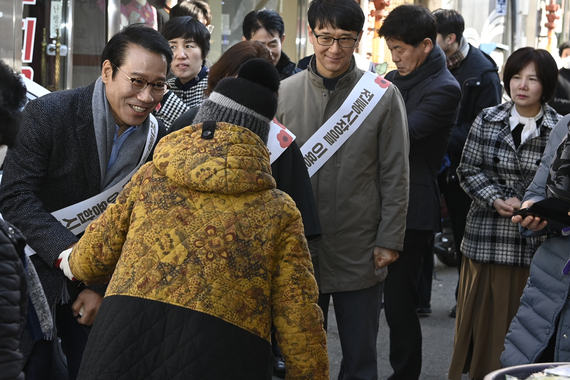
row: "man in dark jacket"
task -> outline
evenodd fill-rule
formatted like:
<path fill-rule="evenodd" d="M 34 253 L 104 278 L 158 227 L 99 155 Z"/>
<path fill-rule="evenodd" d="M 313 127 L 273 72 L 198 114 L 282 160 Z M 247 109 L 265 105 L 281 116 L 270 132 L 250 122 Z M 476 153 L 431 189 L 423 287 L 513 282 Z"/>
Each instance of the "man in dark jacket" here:
<path fill-rule="evenodd" d="M 150 114 L 164 95 L 166 76 L 173 55 L 167 41 L 155 30 L 138 24 L 127 27 L 108 42 L 103 52 L 101 77 L 90 86 L 52 93 L 31 101 L 24 110 L 21 129 L 14 147 L 8 150 L 0 194 L 0 211 L 5 219 L 20 229 L 28 241 L 28 253 L 39 276 L 50 306 L 56 315 L 57 332 L 67 359 L 70 380 L 76 378 L 87 337 L 84 325 L 92 325 L 105 290 L 89 288 L 68 282 L 59 269 L 57 259 L 62 251 L 76 244 L 83 229 L 105 209 L 108 203 L 112 203 L 124 184 L 139 166 L 152 157 L 152 149 L 165 130 Z M 27 346 L 29 357 L 25 367 L 26 379 L 49 379 L 51 374 L 52 341 L 43 339 L 35 343 L 31 349 L 31 337 L 24 335 L 21 346 Z"/>
<path fill-rule="evenodd" d="M 462 91 L 457 120 L 452 131 L 447 150 L 450 166 L 440 174 L 439 184 L 442 188 L 453 231 L 454 241 L 458 262 L 458 270 L 460 270 L 462 254 L 460 248 L 465 228 L 467 214 L 471 203 L 471 199 L 460 186 L 456 172 L 467 136 L 473 122 L 479 113 L 485 108 L 497 105 L 501 102 L 502 88 L 498 74 L 498 69 L 491 57 L 468 43 L 463 36 L 464 26 L 464 19 L 456 10 L 439 9 L 433 12 L 437 22 L 437 42 L 444 52 L 447 59 L 447 66 L 451 73 L 460 84 Z M 449 315 L 455 318 L 455 306 Z"/>
<path fill-rule="evenodd" d="M 565 41 L 559 47 L 559 53 L 562 63 L 562 68 L 560 69 L 556 87 L 553 99 L 549 103 L 560 115 L 565 115 L 570 113 L 570 41 Z"/>
<path fill-rule="evenodd" d="M 275 11 L 263 8 L 248 13 L 244 19 L 242 28 L 243 32 L 242 40 L 258 41 L 264 44 L 271 52 L 273 59 L 273 63 L 280 74 L 282 80 L 302 70 L 296 68 L 296 66 L 282 50 L 282 44 L 285 38 L 285 29 L 282 17 Z"/>
<path fill-rule="evenodd" d="M 379 35 L 384 37 L 398 69 L 387 74 L 386 79 L 393 82 L 400 91 L 406 105 L 410 142 L 410 192 L 403 249 L 398 260 L 389 265 L 384 291 L 384 305 L 387 322 L 390 329 L 390 361 L 394 372 L 388 379 L 418 380 L 421 370 L 422 346 L 421 328 L 416 310 L 419 301 L 417 286 L 424 255 L 430 250 L 434 232 L 440 230 L 440 210 L 437 178 L 454 122 L 461 93 L 459 85 L 446 68 L 445 55 L 436 43 L 436 19 L 424 5 L 403 5 L 393 9 L 379 30 Z"/>

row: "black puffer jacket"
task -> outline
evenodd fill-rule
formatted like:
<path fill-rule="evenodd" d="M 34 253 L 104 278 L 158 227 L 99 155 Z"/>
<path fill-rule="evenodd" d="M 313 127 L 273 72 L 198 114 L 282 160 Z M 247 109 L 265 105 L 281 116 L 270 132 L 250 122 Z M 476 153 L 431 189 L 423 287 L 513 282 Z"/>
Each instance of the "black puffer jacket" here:
<path fill-rule="evenodd" d="M 23 262 L 25 258 L 24 248 L 26 244 L 23 236 L 20 231 L 8 223 L 0 220 L 0 380 L 24 380 L 26 375 L 22 372 L 23 364 L 23 356 L 18 350 L 21 335 L 25 325 L 28 299 L 26 277 Z"/>

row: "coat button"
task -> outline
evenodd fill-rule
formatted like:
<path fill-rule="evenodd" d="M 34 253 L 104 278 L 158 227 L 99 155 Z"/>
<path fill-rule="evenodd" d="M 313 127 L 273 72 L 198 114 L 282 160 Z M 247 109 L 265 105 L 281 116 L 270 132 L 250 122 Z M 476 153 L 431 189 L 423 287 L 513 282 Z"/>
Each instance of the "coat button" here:
<path fill-rule="evenodd" d="M 480 85 L 482 83 L 478 81 L 477 83 L 476 81 L 476 85 Z"/>
<path fill-rule="evenodd" d="M 547 336 L 550 332 L 550 328 L 546 328 L 545 333 Z"/>
<path fill-rule="evenodd" d="M 563 334 L 562 338 L 563 337 L 565 339 L 567 339 L 567 334 Z"/>
<path fill-rule="evenodd" d="M 8 227 L 8 229 L 9 237 L 13 237 L 15 232 L 14 231 L 12 227 Z"/>

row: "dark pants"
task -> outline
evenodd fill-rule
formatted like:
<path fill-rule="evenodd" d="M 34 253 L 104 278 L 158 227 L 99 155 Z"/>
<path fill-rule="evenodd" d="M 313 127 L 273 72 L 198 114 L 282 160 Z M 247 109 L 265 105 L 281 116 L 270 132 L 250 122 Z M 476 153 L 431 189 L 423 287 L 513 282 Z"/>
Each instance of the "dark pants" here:
<path fill-rule="evenodd" d="M 388 267 L 388 275 L 385 281 L 384 294 L 384 307 L 387 323 L 390 329 L 390 363 L 394 372 L 388 379 L 395 380 L 411 380 L 418 379 L 421 371 L 422 359 L 422 337 L 421 328 L 417 313 L 419 298 L 417 286 L 423 259 L 428 248 L 433 235 L 433 231 L 415 230 L 406 230 L 403 250 L 398 259 Z"/>
<path fill-rule="evenodd" d="M 458 266 L 457 266 L 459 275 L 461 271 L 461 264 L 463 255 L 460 248 L 466 226 L 466 219 L 471 203 L 471 199 L 460 186 L 458 181 L 450 181 L 441 186 L 451 223 L 456 251 Z M 459 280 L 459 278 L 456 289 L 456 299 Z"/>
<path fill-rule="evenodd" d="M 434 239 L 433 233 L 429 245 L 429 246 L 424 255 L 420 275 L 418 282 L 419 303 L 418 306 L 420 308 L 431 308 L 431 294 L 433 278 L 434 264 L 434 255 L 433 251 Z"/>
<path fill-rule="evenodd" d="M 327 328 L 329 303 L 332 295 L 334 309 L 338 328 L 343 358 L 338 380 L 378 380 L 377 361 L 377 353 L 376 344 L 379 326 L 379 321 L 383 283 L 379 283 L 371 287 L 365 289 L 319 295 L 318 303 L 323 311 L 325 319 L 324 327 Z"/>
<path fill-rule="evenodd" d="M 83 326 L 77 322 L 77 318 L 73 316 L 71 308 L 72 302 L 62 305 L 56 305 L 56 321 L 57 334 L 61 341 L 62 348 L 67 360 L 69 380 L 75 380 L 77 377 L 84 350 L 86 345 L 88 336 Z M 51 380 L 54 346 L 53 342 L 42 339 L 34 344 L 33 348 L 24 368 L 26 376 L 26 380 Z"/>

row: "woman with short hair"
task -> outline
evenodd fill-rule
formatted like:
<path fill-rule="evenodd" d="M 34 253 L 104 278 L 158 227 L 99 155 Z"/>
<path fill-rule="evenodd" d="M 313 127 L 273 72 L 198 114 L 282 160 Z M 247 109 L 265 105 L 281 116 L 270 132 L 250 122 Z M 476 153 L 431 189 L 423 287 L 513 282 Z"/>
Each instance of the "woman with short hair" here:
<path fill-rule="evenodd" d="M 161 33 L 169 43 L 173 53 L 173 58 L 170 68 L 175 77 L 166 80 L 170 90 L 166 93 L 154 115 L 163 121 L 168 131 L 173 121 L 189 109 L 199 107 L 205 99 L 204 91 L 207 87 L 209 70 L 206 64 L 206 58 L 210 50 L 210 33 L 204 24 L 190 16 L 174 17 L 163 25 Z"/>
<path fill-rule="evenodd" d="M 459 380 L 462 373 L 469 373 L 470 378 L 481 379 L 487 374 L 501 367 L 499 360 L 508 327 L 518 308 L 520 298 L 526 283 L 532 258 L 542 240 L 532 237 L 521 237 L 517 227 L 509 221 L 515 211 L 520 209 L 525 190 L 531 182 L 537 170 L 551 131 L 561 117 L 547 103 L 553 95 L 558 73 L 556 63 L 547 50 L 526 47 L 517 50 L 507 60 L 503 73 L 505 89 L 511 100 L 496 106 L 484 109 L 475 120 L 467 138 L 458 171 L 461 186 L 472 199 L 461 248 L 465 258 L 462 264 L 459 286 L 454 350 L 448 378 Z"/>

